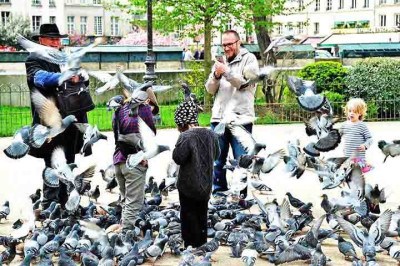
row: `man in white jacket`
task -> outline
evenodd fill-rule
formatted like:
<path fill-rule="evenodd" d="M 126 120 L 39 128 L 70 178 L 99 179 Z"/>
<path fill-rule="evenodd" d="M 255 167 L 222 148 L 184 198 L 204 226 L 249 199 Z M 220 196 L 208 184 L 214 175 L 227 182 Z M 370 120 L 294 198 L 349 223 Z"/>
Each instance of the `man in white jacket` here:
<path fill-rule="evenodd" d="M 250 53 L 247 49 L 241 47 L 241 43 L 240 38 L 237 32 L 233 30 L 228 30 L 223 33 L 222 38 L 222 45 L 226 59 L 224 63 L 216 61 L 212 69 L 212 71 L 205 85 L 208 92 L 215 96 L 211 119 L 211 128 L 214 129 L 221 121 L 228 122 L 226 117 L 235 117 L 235 122 L 242 124 L 251 134 L 254 119 L 255 121 L 254 102 L 254 98 L 256 87 L 256 83 L 245 87 L 241 86 L 246 82 L 243 71 L 246 66 L 258 71 L 258 62 L 254 54 Z M 213 193 L 228 190 L 226 178 L 226 170 L 222 168 L 226 163 L 230 145 L 232 147 L 234 158 L 237 159 L 245 152 L 243 148 L 239 143 L 232 135 L 228 127 L 226 128 L 224 134 L 219 137 L 220 155 L 215 164 L 214 170 Z M 247 187 L 241 194 L 242 197 L 246 197 Z"/>

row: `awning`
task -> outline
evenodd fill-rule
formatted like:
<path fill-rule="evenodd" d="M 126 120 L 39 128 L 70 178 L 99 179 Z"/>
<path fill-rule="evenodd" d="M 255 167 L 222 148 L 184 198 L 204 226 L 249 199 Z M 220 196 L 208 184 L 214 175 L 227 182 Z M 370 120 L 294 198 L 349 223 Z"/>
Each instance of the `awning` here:
<path fill-rule="evenodd" d="M 312 52 L 315 50 L 313 46 L 309 44 L 302 44 L 300 45 L 294 45 L 280 46 L 278 50 L 278 52 Z"/>

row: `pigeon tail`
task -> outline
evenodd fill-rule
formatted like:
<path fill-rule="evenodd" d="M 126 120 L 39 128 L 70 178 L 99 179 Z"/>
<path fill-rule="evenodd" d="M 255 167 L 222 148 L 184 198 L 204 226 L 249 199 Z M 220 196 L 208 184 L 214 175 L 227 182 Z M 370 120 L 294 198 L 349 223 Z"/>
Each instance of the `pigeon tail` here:
<path fill-rule="evenodd" d="M 47 127 L 44 126 L 39 124 L 36 124 L 32 127 L 29 141 L 34 148 L 40 148 L 44 143 L 48 137 L 50 133 L 50 132 Z"/>
<path fill-rule="evenodd" d="M 126 160 L 126 165 L 129 169 L 133 169 L 135 167 L 142 161 L 145 159 L 145 156 L 143 151 L 140 151 L 135 154 L 128 155 L 127 162 Z"/>
<path fill-rule="evenodd" d="M 59 178 L 55 170 L 49 167 L 46 167 L 43 171 L 42 175 L 44 183 L 48 186 L 51 187 L 59 187 Z"/>
<path fill-rule="evenodd" d="M 6 155 L 10 158 L 14 159 L 18 159 L 23 157 L 29 152 L 30 148 L 27 144 L 20 142 L 16 143 L 12 143 L 10 146 L 3 150 Z"/>

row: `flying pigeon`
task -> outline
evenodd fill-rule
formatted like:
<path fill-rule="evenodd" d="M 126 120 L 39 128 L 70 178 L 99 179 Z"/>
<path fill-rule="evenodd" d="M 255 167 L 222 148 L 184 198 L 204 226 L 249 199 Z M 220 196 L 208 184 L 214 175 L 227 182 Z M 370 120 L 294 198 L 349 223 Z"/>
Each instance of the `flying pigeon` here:
<path fill-rule="evenodd" d="M 297 97 L 297 100 L 300 106 L 307 111 L 316 111 L 322 107 L 325 104 L 326 100 L 325 96 L 316 93 L 316 86 L 314 81 L 303 80 L 297 77 L 292 76 L 288 76 L 287 81 L 289 88 L 294 92 Z"/>
<path fill-rule="evenodd" d="M 139 129 L 144 149 L 140 151 L 135 154 L 128 155 L 126 163 L 127 167 L 131 169 L 138 165 L 141 161 L 150 159 L 162 152 L 171 149 L 167 146 L 163 145 L 158 145 L 156 142 L 154 133 L 144 121 L 139 117 Z"/>
<path fill-rule="evenodd" d="M 10 145 L 5 149 L 4 148 L 4 153 L 10 158 L 14 159 L 18 159 L 23 157 L 29 152 L 30 148 L 30 143 L 31 127 L 29 126 L 25 126 L 16 131 L 16 132 Z"/>
<path fill-rule="evenodd" d="M 30 142 L 32 146 L 36 148 L 40 148 L 47 139 L 50 139 L 65 131 L 66 128 L 70 126 L 73 122 L 77 122 L 77 118 L 73 115 L 69 115 L 64 118 L 62 118 L 60 113 L 56 105 L 52 100 L 48 99 L 42 95 L 38 90 L 34 90 L 31 94 L 32 101 L 39 113 L 39 115 L 42 124 L 36 124 L 32 127 L 32 131 L 30 137 Z"/>

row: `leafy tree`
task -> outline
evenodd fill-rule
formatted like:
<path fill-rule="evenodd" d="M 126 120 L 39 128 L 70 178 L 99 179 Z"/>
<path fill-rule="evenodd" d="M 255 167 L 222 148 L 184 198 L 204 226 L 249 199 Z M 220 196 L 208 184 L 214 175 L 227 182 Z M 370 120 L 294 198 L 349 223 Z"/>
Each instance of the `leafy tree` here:
<path fill-rule="evenodd" d="M 4 45 L 9 46 L 18 47 L 20 48 L 16 40 L 17 34 L 21 34 L 23 36 L 29 39 L 32 35 L 29 18 L 26 18 L 17 16 L 13 16 L 11 15 L 8 22 L 4 24 L 0 25 L 0 45 Z"/>
<path fill-rule="evenodd" d="M 341 63 L 328 61 L 329 62 L 321 62 L 323 61 L 309 64 L 303 68 L 299 71 L 298 76 L 304 79 L 309 80 L 315 80 L 317 88 L 317 92 L 321 92 L 326 91 L 335 92 L 340 94 L 344 94 L 345 82 L 345 78 L 347 74 L 347 69 L 343 67 Z"/>
<path fill-rule="evenodd" d="M 212 36 L 213 30 L 221 31 L 228 22 L 233 18 L 240 18 L 242 15 L 240 0 L 215 0 L 211 1 L 207 0 L 162 0 L 158 1 L 152 1 L 153 7 L 153 22 L 156 29 L 166 32 L 173 32 L 179 27 L 184 27 L 183 35 L 194 37 L 204 33 L 204 45 L 205 75 L 207 76 L 211 70 L 211 54 Z M 120 7 L 131 14 L 143 14 L 146 12 L 147 0 L 128 0 L 130 4 L 126 5 L 116 2 Z"/>

